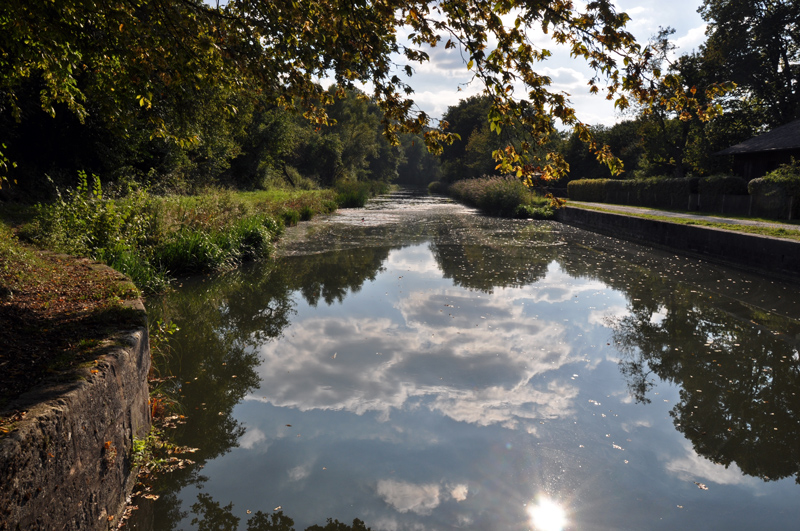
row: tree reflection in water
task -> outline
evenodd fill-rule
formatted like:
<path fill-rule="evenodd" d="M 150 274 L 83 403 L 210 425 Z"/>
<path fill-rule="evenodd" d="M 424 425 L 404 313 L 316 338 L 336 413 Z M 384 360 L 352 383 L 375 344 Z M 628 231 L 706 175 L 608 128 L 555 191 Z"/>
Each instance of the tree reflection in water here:
<path fill-rule="evenodd" d="M 734 463 L 746 474 L 770 481 L 794 476 L 800 484 L 800 358 L 798 354 L 799 323 L 735 303 L 712 307 L 705 302 L 708 296 L 650 277 L 650 283 L 635 283 L 640 288 L 627 290 L 629 315 L 612 320 L 613 338 L 623 355 L 619 368 L 627 379 L 630 392 L 638 402 L 649 403 L 648 393 L 654 384 L 654 376 L 680 386 L 680 402 L 670 412 L 676 428 L 690 440 L 696 452 L 714 462 L 728 466 Z"/>
<path fill-rule="evenodd" d="M 196 515 L 191 522 L 197 531 L 229 531 L 237 529 L 241 519 L 232 513 L 233 503 L 223 506 L 206 493 L 200 493 L 197 498 L 197 502 L 191 506 L 192 513 Z M 255 511 L 247 520 L 247 531 L 295 531 L 293 519 L 283 514 L 283 511 L 279 510 L 268 514 L 261 511 Z M 305 531 L 371 531 L 361 520 L 355 518 L 351 526 L 333 519 L 328 519 L 324 526 L 316 524 L 306 528 Z"/>
<path fill-rule="evenodd" d="M 429 247 L 445 279 L 451 279 L 456 286 L 491 293 L 497 288 L 517 288 L 532 284 L 545 277 L 549 265 L 556 258 L 561 247 L 551 230 L 543 229 L 543 225 L 527 225 L 524 230 L 519 230 L 504 232 L 496 229 L 487 236 L 486 231 L 465 224 L 461 226 L 447 226 L 446 231 L 434 238 Z"/>
<path fill-rule="evenodd" d="M 311 306 L 322 300 L 328 305 L 341 300 L 350 291 L 358 291 L 365 281 L 375 278 L 390 251 L 389 246 L 285 258 L 270 266 L 259 264 L 224 274 L 224 282 L 213 279 L 195 279 L 185 282 L 180 291 L 148 302 L 149 319 L 175 322 L 181 329 L 170 340 L 172 355 L 162 361 L 161 373 L 173 375 L 171 392 L 184 409 L 186 421 L 168 435 L 178 446 L 201 442 L 198 452 L 191 456 L 197 465 L 159 477 L 151 489 L 162 498 L 154 504 L 142 499 L 128 524 L 130 528 L 153 529 L 153 522 L 160 529 L 175 529 L 188 514 L 180 509 L 177 493 L 188 485 L 201 486 L 208 479 L 201 473 L 203 465 L 237 447 L 246 429 L 233 417 L 233 408 L 261 382 L 256 370 L 260 363 L 257 348 L 282 334 L 295 310 L 293 294 L 298 291 Z M 196 516 L 191 523 L 198 529 L 237 529 L 238 519 L 230 513 L 231 505 L 223 507 L 202 492 L 191 510 Z M 263 515 L 248 529 L 291 529 L 292 520 L 282 516 L 268 526 Z M 314 527 L 314 529 L 365 529 L 361 527 Z M 335 521 L 329 525 L 345 526 Z"/>

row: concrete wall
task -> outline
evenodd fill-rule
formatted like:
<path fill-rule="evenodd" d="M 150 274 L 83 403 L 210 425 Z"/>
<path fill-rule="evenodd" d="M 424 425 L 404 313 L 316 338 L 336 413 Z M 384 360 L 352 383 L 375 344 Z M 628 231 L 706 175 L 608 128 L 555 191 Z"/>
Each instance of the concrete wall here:
<path fill-rule="evenodd" d="M 147 376 L 150 366 L 149 344 L 146 326 L 138 326 L 110 338 L 106 351 L 96 366 L 84 370 L 69 382 L 45 386 L 28 393 L 5 408 L 27 412 L 15 431 L 0 440 L 0 530 L 107 530 L 117 526 L 136 478 L 131 459 L 133 438 L 144 438 L 150 429 L 149 394 Z M 145 315 L 140 300 L 133 305 Z"/>
<path fill-rule="evenodd" d="M 588 230 L 643 244 L 665 248 L 700 257 L 724 264 L 736 266 L 796 282 L 800 281 L 800 242 L 699 226 L 681 224 L 571 207 L 558 209 L 556 219 L 560 222 Z"/>

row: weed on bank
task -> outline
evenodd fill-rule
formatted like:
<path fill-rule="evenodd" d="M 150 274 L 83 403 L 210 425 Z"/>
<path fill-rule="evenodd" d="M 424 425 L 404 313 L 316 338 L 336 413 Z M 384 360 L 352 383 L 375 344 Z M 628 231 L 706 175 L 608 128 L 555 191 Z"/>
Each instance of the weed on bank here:
<path fill-rule="evenodd" d="M 202 195 L 188 196 L 155 196 L 143 190 L 135 191 L 122 198 L 105 198 L 98 177 L 89 178 L 82 172 L 77 188 L 58 195 L 54 202 L 37 206 L 33 221 L 22 228 L 21 235 L 42 247 L 62 253 L 87 257 L 103 262 L 130 277 L 139 288 L 150 293 L 164 290 L 173 277 L 233 268 L 245 261 L 269 256 L 273 243 L 285 227 L 337 209 L 336 192 L 328 190 L 282 190 L 255 192 L 236 192 L 225 190 L 210 190 Z"/>

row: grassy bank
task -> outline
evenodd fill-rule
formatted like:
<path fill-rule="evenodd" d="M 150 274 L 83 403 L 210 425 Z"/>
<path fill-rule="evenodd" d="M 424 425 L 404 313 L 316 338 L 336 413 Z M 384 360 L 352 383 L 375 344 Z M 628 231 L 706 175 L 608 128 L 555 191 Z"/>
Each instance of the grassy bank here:
<path fill-rule="evenodd" d="M 434 192 L 446 194 L 460 202 L 476 208 L 489 215 L 512 218 L 527 219 L 550 219 L 554 218 L 554 211 L 550 199 L 544 197 L 515 178 L 485 177 L 483 178 L 462 180 L 449 185 L 441 183 L 432 183 L 429 189 Z"/>
<path fill-rule="evenodd" d="M 327 214 L 341 207 L 362 206 L 371 196 L 384 191 L 383 187 L 370 183 L 349 183 L 330 190 L 303 190 L 283 189 L 253 192 L 214 190 L 196 196 L 156 196 L 140 190 L 118 199 L 104 198 L 99 181 L 83 176 L 78 187 L 59 196 L 55 202 L 30 208 L 27 214 L 28 222 L 22 225 L 19 232 L 22 238 L 42 248 L 71 255 L 91 258 L 107 264 L 131 278 L 138 287 L 147 293 L 164 290 L 173 278 L 186 275 L 233 268 L 245 261 L 268 256 L 274 242 L 285 227 L 321 214 Z M 6 215 L 27 216 L 19 208 L 6 207 Z"/>

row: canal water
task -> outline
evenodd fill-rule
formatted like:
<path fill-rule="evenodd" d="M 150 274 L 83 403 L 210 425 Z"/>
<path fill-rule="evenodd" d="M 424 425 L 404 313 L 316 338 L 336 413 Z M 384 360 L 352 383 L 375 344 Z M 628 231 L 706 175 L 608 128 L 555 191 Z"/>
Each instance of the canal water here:
<path fill-rule="evenodd" d="M 128 528 L 152 530 L 215 529 L 256 531 L 297 529 L 447 530 L 796 529 L 800 516 L 800 295 L 794 286 L 549 222 L 489 218 L 445 199 L 403 191 L 374 200 L 364 209 L 347 210 L 291 228 L 280 243 L 276 262 L 254 264 L 222 275 L 185 281 L 175 292 L 147 302 L 151 319 L 175 322 L 181 329 L 169 340 L 170 356 L 158 364 L 185 417 L 170 433 L 178 444 L 199 449 L 188 457 L 196 464 L 160 477 L 150 494 L 158 500 L 139 499 Z"/>

